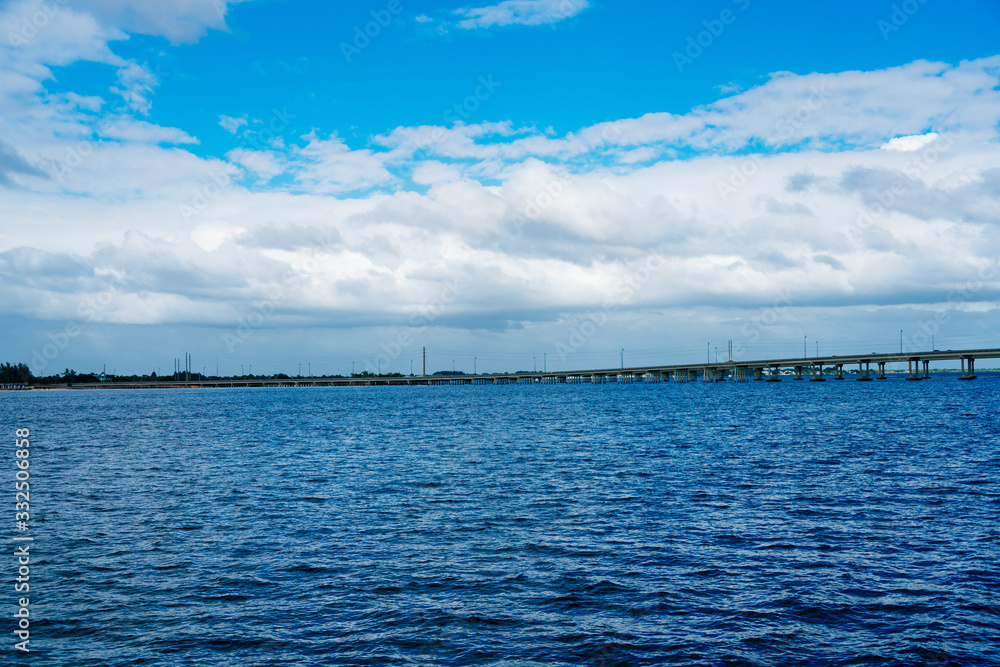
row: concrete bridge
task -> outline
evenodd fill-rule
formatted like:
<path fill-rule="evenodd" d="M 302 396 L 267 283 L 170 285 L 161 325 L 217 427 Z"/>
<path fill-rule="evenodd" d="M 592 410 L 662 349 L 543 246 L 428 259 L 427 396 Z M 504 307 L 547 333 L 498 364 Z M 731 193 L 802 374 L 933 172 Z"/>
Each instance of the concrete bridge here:
<path fill-rule="evenodd" d="M 247 379 L 164 382 L 74 384 L 72 388 L 87 389 L 183 388 L 204 387 L 266 387 L 463 385 L 538 384 L 579 384 L 677 382 L 761 381 L 776 382 L 782 379 L 820 381 L 845 379 L 845 373 L 853 374 L 856 368 L 858 382 L 886 378 L 885 366 L 890 363 L 908 363 L 908 381 L 931 379 L 929 366 L 932 361 L 959 361 L 961 370 L 958 380 L 974 380 L 976 359 L 1000 359 L 1000 349 L 977 349 L 901 353 L 848 355 L 714 363 L 703 363 L 573 371 L 435 376 L 327 378 Z M 34 389 L 61 388 L 66 386 L 49 386 Z"/>

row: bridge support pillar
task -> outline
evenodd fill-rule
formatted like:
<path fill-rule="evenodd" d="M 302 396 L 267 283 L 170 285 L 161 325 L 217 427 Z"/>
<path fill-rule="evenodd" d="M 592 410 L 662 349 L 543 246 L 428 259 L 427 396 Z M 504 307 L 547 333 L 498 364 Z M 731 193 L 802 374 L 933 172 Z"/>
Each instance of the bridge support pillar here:
<path fill-rule="evenodd" d="M 908 359 L 908 367 L 909 375 L 906 379 L 909 381 L 916 381 L 921 379 L 920 374 L 920 360 L 917 358 Z"/>
<path fill-rule="evenodd" d="M 803 366 L 794 366 L 794 379 L 799 381 L 803 380 Z"/>
<path fill-rule="evenodd" d="M 962 380 L 971 380 L 976 379 L 974 367 L 974 358 L 969 357 L 967 358 L 963 357 L 961 361 L 962 363 L 962 374 L 959 379 Z"/>
<path fill-rule="evenodd" d="M 836 364 L 836 371 L 835 380 L 844 380 L 843 369 L 843 364 Z"/>
<path fill-rule="evenodd" d="M 871 381 L 872 379 L 870 376 L 870 361 L 860 361 L 859 364 L 859 381 Z"/>
<path fill-rule="evenodd" d="M 883 380 L 887 379 L 885 372 L 885 366 L 886 362 L 878 362 L 879 366 L 879 370 L 878 374 L 877 379 Z"/>
<path fill-rule="evenodd" d="M 763 373 L 764 369 L 763 367 L 758 367 L 754 369 L 755 373 L 755 378 L 754 376 L 755 381 L 764 381 Z"/>
<path fill-rule="evenodd" d="M 810 381 L 815 382 L 825 381 L 826 379 L 823 374 L 823 364 L 814 364 L 813 369 L 813 376 Z"/>
<path fill-rule="evenodd" d="M 929 371 L 929 360 L 923 360 L 923 379 L 930 379 L 931 377 Z"/>
<path fill-rule="evenodd" d="M 778 366 L 774 366 L 768 376 L 767 382 L 780 382 L 780 372 Z"/>

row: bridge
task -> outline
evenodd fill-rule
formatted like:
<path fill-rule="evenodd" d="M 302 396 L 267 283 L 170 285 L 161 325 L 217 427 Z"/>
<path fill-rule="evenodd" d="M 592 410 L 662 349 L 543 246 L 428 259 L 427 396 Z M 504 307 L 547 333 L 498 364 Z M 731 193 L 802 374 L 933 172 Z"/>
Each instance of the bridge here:
<path fill-rule="evenodd" d="M 959 361 L 961 369 L 958 380 L 974 380 L 976 359 L 1000 359 L 1000 349 L 971 349 L 904 353 L 841 355 L 749 361 L 735 361 L 589 370 L 495 374 L 415 376 L 403 377 L 375 376 L 337 377 L 332 378 L 238 379 L 162 382 L 125 382 L 82 384 L 71 385 L 75 389 L 111 389 L 225 387 L 315 387 L 448 385 L 553 384 L 585 384 L 624 383 L 754 381 L 777 382 L 790 375 L 791 380 L 821 381 L 846 379 L 846 375 L 857 375 L 856 381 L 886 380 L 886 365 L 892 363 L 908 363 L 908 381 L 930 380 L 930 362 Z M 65 388 L 65 385 L 31 387 L 36 389 Z"/>

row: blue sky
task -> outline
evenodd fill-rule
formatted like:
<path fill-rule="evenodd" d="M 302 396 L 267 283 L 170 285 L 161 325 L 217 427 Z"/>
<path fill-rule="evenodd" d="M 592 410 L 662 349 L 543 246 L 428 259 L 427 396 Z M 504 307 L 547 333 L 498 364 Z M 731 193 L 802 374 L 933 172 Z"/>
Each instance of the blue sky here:
<path fill-rule="evenodd" d="M 255 372 L 291 372 L 303 362 L 326 374 L 373 367 L 404 372 L 426 344 L 433 368 L 525 369 L 532 363 L 565 369 L 616 365 L 621 347 L 635 365 L 703 358 L 705 347 L 734 340 L 744 360 L 801 352 L 803 336 L 827 353 L 898 348 L 900 329 L 908 346 L 998 346 L 1000 56 L 1000 7 L 994 2 L 689 3 L 582 0 L 510 0 L 492 3 L 244 1 L 228 2 L 105 0 L 0 1 L 0 309 L 12 324 L 0 336 L 4 359 L 31 361 L 36 373 L 120 363 L 123 372 L 167 368 L 185 351 L 226 373 L 255 362 Z"/>

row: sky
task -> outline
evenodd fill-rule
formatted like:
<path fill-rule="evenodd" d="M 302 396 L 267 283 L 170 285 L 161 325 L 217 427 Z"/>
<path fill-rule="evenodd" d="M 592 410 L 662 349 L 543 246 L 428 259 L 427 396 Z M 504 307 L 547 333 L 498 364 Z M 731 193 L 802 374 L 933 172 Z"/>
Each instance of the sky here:
<path fill-rule="evenodd" d="M 815 3 L 724 0 L 700 3 L 627 0 L 344 1 L 280 0 L 3 0 L 0 8 L 0 360 L 28 363 L 35 374 L 101 370 L 120 373 L 172 372 L 174 360 L 190 352 L 195 370 L 223 374 L 421 372 L 424 347 L 429 371 L 565 370 L 724 360 L 752 360 L 802 355 L 1000 347 L 1000 4 L 992 0 Z"/>

